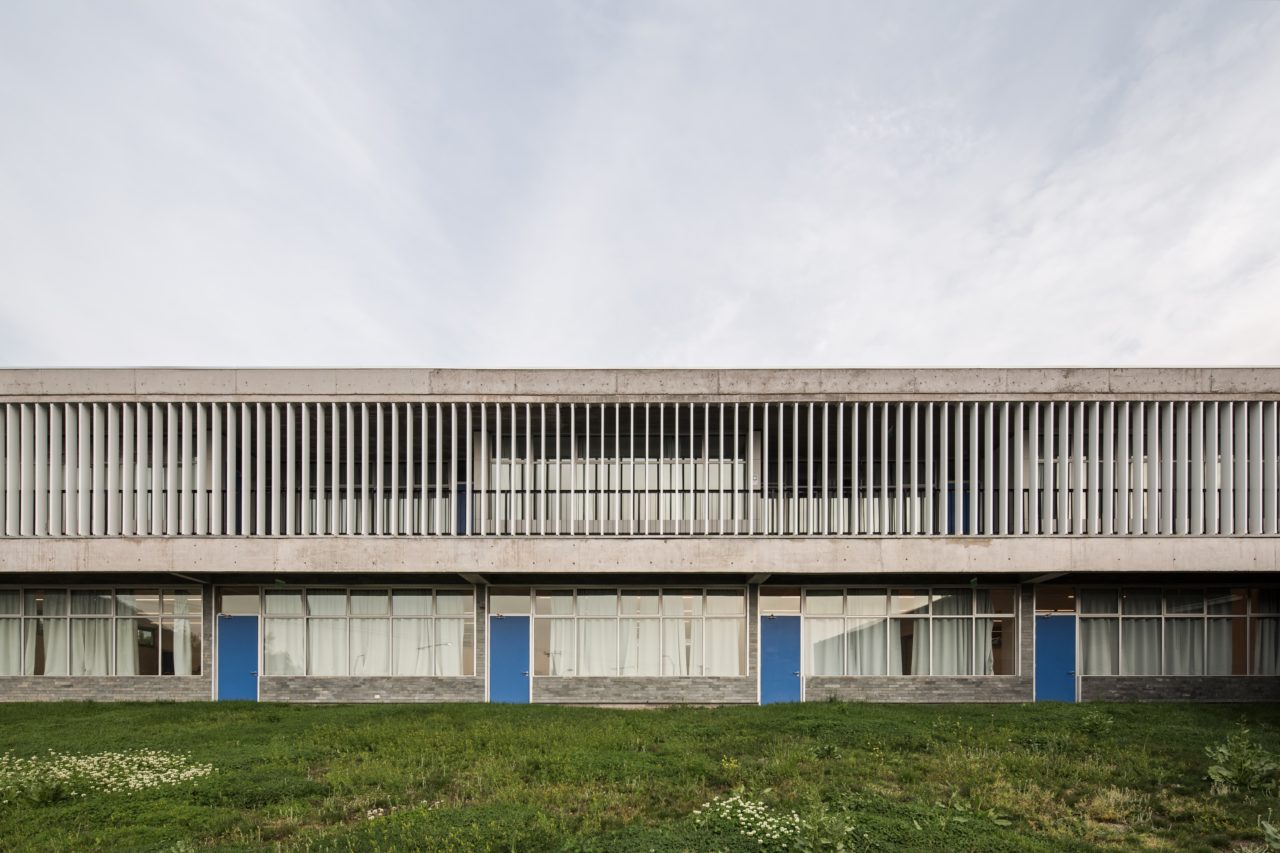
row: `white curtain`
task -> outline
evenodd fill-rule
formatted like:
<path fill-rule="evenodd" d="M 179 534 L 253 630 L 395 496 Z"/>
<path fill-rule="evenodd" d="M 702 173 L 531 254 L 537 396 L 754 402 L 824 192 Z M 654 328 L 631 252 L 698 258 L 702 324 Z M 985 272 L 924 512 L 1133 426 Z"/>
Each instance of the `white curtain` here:
<path fill-rule="evenodd" d="M 632 676 L 658 676 L 661 672 L 661 647 L 660 622 L 656 619 L 629 619 L 625 618 L 620 621 L 621 641 L 621 674 Z"/>
<path fill-rule="evenodd" d="M 385 618 L 353 618 L 350 622 L 350 652 L 351 656 L 350 674 L 354 676 L 379 675 L 387 675 L 390 671 L 390 622 Z"/>
<path fill-rule="evenodd" d="M 808 636 L 806 668 L 808 675 L 844 675 L 843 646 L 845 642 L 844 629 L 844 620 L 837 618 L 808 618 L 805 623 Z"/>
<path fill-rule="evenodd" d="M 705 669 L 704 674 L 714 676 L 738 676 L 744 674 L 743 661 L 744 654 L 745 624 L 741 619 L 706 619 L 705 624 Z"/>
<path fill-rule="evenodd" d="M 138 628 L 142 620 L 128 618 L 116 619 L 116 675 L 130 676 L 139 674 L 139 661 Z"/>
<path fill-rule="evenodd" d="M 1280 619 L 1270 618 L 1263 618 L 1254 620 L 1255 639 L 1254 648 L 1254 674 L 1263 675 L 1280 675 Z"/>
<path fill-rule="evenodd" d="M 62 676 L 68 675 L 69 627 L 65 616 L 68 612 L 68 600 L 66 591 L 43 592 L 42 614 L 46 617 L 54 617 L 27 621 L 27 642 L 26 665 L 28 674 L 38 674 Z M 34 613 L 34 596 L 29 596 L 27 613 Z M 37 633 L 43 650 L 43 657 L 37 660 Z"/>
<path fill-rule="evenodd" d="M 16 618 L 0 618 L 0 676 L 9 676 L 22 674 L 23 670 L 21 650 L 21 621 Z"/>
<path fill-rule="evenodd" d="M 173 671 L 175 675 L 190 675 L 198 673 L 199 669 L 198 665 L 193 667 L 192 619 L 186 617 L 190 616 L 188 594 L 180 592 L 171 597 L 174 607 L 174 618 L 171 623 Z"/>
<path fill-rule="evenodd" d="M 1165 621 L 1165 673 L 1171 675 L 1202 675 L 1204 671 L 1204 621 L 1200 619 L 1190 619 L 1170 618 Z"/>
<path fill-rule="evenodd" d="M 975 625 L 976 630 L 978 673 L 984 675 L 991 675 L 996 674 L 995 669 L 993 634 L 997 620 L 986 618 L 978 618 Z"/>
<path fill-rule="evenodd" d="M 265 675 L 301 675 L 305 673 L 306 650 L 306 620 L 298 618 L 291 619 L 268 618 L 264 619 L 264 660 L 266 668 Z"/>
<path fill-rule="evenodd" d="M 1125 618 L 1122 622 L 1121 675 L 1159 675 L 1161 670 L 1160 618 L 1145 618 L 1137 619 Z"/>
<path fill-rule="evenodd" d="M 1081 641 L 1084 675 L 1115 675 L 1118 671 L 1118 619 L 1082 618 L 1079 622 L 1081 634 Z"/>
<path fill-rule="evenodd" d="M 688 676 L 702 674 L 702 619 L 688 619 L 668 618 L 662 620 L 662 670 L 664 675 Z"/>
<path fill-rule="evenodd" d="M 546 657 L 546 674 L 553 676 L 573 675 L 575 671 L 574 648 L 574 623 L 572 619 L 548 619 L 549 635 L 548 647 L 545 651 Z"/>
<path fill-rule="evenodd" d="M 344 675 L 348 674 L 347 661 L 348 649 L 347 620 L 331 618 L 312 618 L 307 620 L 308 674 L 322 676 Z"/>
<path fill-rule="evenodd" d="M 467 673 L 465 657 L 468 651 L 466 640 L 467 619 L 436 619 L 435 634 L 435 661 L 434 674 L 441 676 L 459 676 Z"/>
<path fill-rule="evenodd" d="M 882 618 L 852 618 L 847 621 L 846 644 L 847 656 L 846 675 L 886 675 L 887 641 L 887 620 Z"/>
<path fill-rule="evenodd" d="M 1206 675 L 1217 675 L 1244 674 L 1243 669 L 1237 674 L 1235 665 L 1236 657 L 1235 632 L 1245 627 L 1245 619 L 1210 618 L 1207 625 L 1208 645 L 1206 660 Z M 1241 649 L 1243 649 L 1243 631 L 1241 631 Z"/>
<path fill-rule="evenodd" d="M 933 619 L 932 624 L 932 675 L 972 675 L 973 659 L 973 624 L 971 619 Z"/>
<path fill-rule="evenodd" d="M 71 676 L 103 676 L 110 674 L 111 640 L 111 620 L 102 618 L 79 618 L 71 620 Z"/>
<path fill-rule="evenodd" d="M 578 661 L 577 676 L 611 676 L 617 674 L 617 622 L 613 619 L 580 619 L 578 623 L 579 631 Z"/>
<path fill-rule="evenodd" d="M 430 676 L 435 674 L 433 668 L 434 653 L 433 620 L 422 618 L 399 618 L 394 620 L 393 642 L 394 646 L 394 674 L 398 676 Z"/>

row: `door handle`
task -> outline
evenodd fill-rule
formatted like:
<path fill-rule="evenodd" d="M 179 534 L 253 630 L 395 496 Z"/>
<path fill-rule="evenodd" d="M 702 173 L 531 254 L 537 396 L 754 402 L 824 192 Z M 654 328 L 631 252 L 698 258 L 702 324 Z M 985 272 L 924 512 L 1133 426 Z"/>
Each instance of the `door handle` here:
<path fill-rule="evenodd" d="M 258 672 L 256 671 L 252 671 L 250 674 L 254 676 L 258 676 Z"/>
<path fill-rule="evenodd" d="M 529 672 L 527 671 L 522 672 L 522 674 L 523 677 L 527 677 L 529 676 Z"/>
<path fill-rule="evenodd" d="M 793 671 L 793 676 L 796 677 L 800 677 L 801 673 L 798 671 L 794 672 Z"/>

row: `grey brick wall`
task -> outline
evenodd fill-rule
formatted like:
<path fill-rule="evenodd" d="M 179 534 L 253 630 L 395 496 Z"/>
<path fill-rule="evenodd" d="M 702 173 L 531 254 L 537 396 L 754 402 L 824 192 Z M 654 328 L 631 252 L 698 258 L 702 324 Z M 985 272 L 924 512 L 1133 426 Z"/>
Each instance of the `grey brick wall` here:
<path fill-rule="evenodd" d="M 1280 678 L 1270 677 L 1221 676 L 1216 677 L 1169 676 L 1086 676 L 1081 678 L 1081 701 L 1114 701 L 1267 702 L 1280 701 Z"/>
<path fill-rule="evenodd" d="M 259 682 L 259 701 L 297 703 L 349 703 L 484 702 L 484 679 L 475 676 L 453 677 L 328 677 L 306 676 L 263 676 Z"/>
<path fill-rule="evenodd" d="M 964 676 L 861 676 L 855 677 L 815 676 L 805 680 L 805 701 L 835 700 L 869 702 L 909 702 L 932 703 L 959 702 L 987 702 L 996 703 L 1032 701 L 1032 679 L 1027 676 L 968 677 Z"/>
<path fill-rule="evenodd" d="M 755 703 L 757 699 L 756 678 L 750 677 L 533 677 L 533 702 L 538 703 L 626 704 L 728 704 Z"/>

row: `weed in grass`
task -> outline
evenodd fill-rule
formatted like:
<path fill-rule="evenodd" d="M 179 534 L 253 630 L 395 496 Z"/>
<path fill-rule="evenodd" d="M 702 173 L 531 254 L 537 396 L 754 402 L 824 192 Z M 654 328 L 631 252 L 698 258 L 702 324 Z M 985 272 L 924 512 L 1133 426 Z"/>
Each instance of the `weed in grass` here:
<path fill-rule="evenodd" d="M 1214 794 L 1227 794 L 1237 791 L 1248 792 L 1274 792 L 1277 786 L 1277 777 L 1280 772 L 1280 758 L 1251 737 L 1248 729 L 1242 729 L 1219 743 L 1205 748 L 1205 754 L 1211 762 L 1207 772 Z"/>

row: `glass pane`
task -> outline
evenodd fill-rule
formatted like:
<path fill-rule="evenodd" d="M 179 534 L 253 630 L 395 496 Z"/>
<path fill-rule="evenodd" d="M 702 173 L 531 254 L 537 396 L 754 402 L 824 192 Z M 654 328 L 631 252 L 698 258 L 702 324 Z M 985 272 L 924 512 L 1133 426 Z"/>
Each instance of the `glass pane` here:
<path fill-rule="evenodd" d="M 974 625 L 971 619 L 935 619 L 932 623 L 932 675 L 971 675 L 973 671 L 973 637 Z"/>
<path fill-rule="evenodd" d="M 265 675 L 302 675 L 305 671 L 306 647 L 306 621 L 301 619 L 279 619 L 265 618 L 264 623 L 264 641 L 263 652 Z M 300 595 L 296 603 L 301 607 Z"/>
<path fill-rule="evenodd" d="M 388 590 L 352 590 L 350 594 L 350 611 L 353 616 L 365 615 L 369 616 L 378 615 L 387 615 L 389 611 Z"/>
<path fill-rule="evenodd" d="M 127 616 L 136 615 L 155 616 L 160 615 L 160 596 L 158 590 L 118 590 L 116 596 L 116 615 Z"/>
<path fill-rule="evenodd" d="M 1222 614 L 1245 615 L 1247 611 L 1247 590 L 1241 589 L 1217 589 L 1207 591 L 1207 611 L 1212 614 Z"/>
<path fill-rule="evenodd" d="M 111 644 L 111 619 L 94 618 L 71 620 L 71 666 L 70 675 L 75 676 L 104 676 L 110 674 Z M 106 606 L 110 607 L 109 595 L 106 600 Z"/>
<path fill-rule="evenodd" d="M 472 619 L 436 619 L 435 627 L 435 653 L 433 666 L 436 675 L 454 677 L 474 674 L 474 644 Z"/>
<path fill-rule="evenodd" d="M 1084 675 L 1116 675 L 1119 671 L 1119 620 L 1114 618 L 1106 619 L 1091 618 L 1079 620 L 1081 637 L 1082 671 Z"/>
<path fill-rule="evenodd" d="M 398 618 L 393 620 L 393 673 L 397 676 L 434 676 L 434 621 L 429 619 L 415 618 Z"/>
<path fill-rule="evenodd" d="M 473 593 L 469 591 L 457 590 L 449 591 L 441 590 L 436 593 L 436 614 L 441 615 L 464 615 L 473 613 Z"/>
<path fill-rule="evenodd" d="M 976 596 L 976 608 L 978 613 L 987 614 L 1015 614 L 1015 590 L 1011 588 L 997 588 L 990 589 L 978 590 Z"/>
<path fill-rule="evenodd" d="M 1127 618 L 1122 620 L 1121 675 L 1159 675 L 1161 671 L 1161 620 L 1157 618 L 1137 619 Z"/>
<path fill-rule="evenodd" d="M 621 596 L 620 611 L 623 615 L 657 615 L 659 611 L 659 594 L 657 590 L 624 590 Z"/>
<path fill-rule="evenodd" d="M 346 675 L 348 671 L 348 643 L 346 619 L 314 618 L 307 620 L 308 662 L 308 674 L 323 676 Z"/>
<path fill-rule="evenodd" d="M 432 611 L 432 592 L 428 589 L 404 589 L 392 591 L 392 606 L 394 615 L 430 615 Z"/>
<path fill-rule="evenodd" d="M 1253 663 L 1251 670 L 1253 674 L 1273 676 L 1280 675 L 1280 619 L 1273 618 L 1250 619 L 1252 633 Z"/>
<path fill-rule="evenodd" d="M 28 616 L 38 615 L 43 616 L 63 616 L 67 615 L 68 599 L 67 592 L 63 590 L 41 591 L 33 591 L 27 590 L 25 594 L 25 606 L 24 613 Z"/>
<path fill-rule="evenodd" d="M 617 636 L 618 624 L 616 619 L 597 619 L 586 618 L 578 620 L 578 666 L 576 674 L 582 676 L 611 676 L 617 674 Z"/>
<path fill-rule="evenodd" d="M 706 612 L 707 616 L 720 615 L 745 615 L 745 592 L 740 590 L 708 590 L 706 601 Z"/>
<path fill-rule="evenodd" d="M 1011 618 L 981 619 L 976 620 L 978 675 L 1011 675 L 1016 673 L 1017 640 L 1016 629 L 1016 619 Z"/>
<path fill-rule="evenodd" d="M 0 618 L 0 676 L 8 676 L 23 675 L 23 671 L 21 651 L 21 620 L 14 618 Z"/>
<path fill-rule="evenodd" d="M 161 643 L 161 675 L 199 675 L 201 670 L 201 621 L 197 618 L 166 619 L 162 624 Z"/>
<path fill-rule="evenodd" d="M 491 613 L 497 615 L 526 615 L 530 613 L 530 592 L 528 588 L 507 588 L 495 587 L 490 590 L 489 600 Z"/>
<path fill-rule="evenodd" d="M 199 616 L 202 611 L 201 605 L 202 597 L 200 592 L 189 590 L 165 590 L 163 597 L 163 612 L 167 614 L 187 616 L 192 615 Z"/>
<path fill-rule="evenodd" d="M 630 676 L 656 676 L 661 674 L 662 666 L 660 623 L 658 619 L 638 619 L 624 618 L 619 622 L 620 642 L 620 674 Z"/>
<path fill-rule="evenodd" d="M 662 611 L 664 615 L 683 616 L 698 616 L 702 614 L 702 606 L 703 602 L 701 590 L 671 590 L 663 590 L 662 599 Z"/>
<path fill-rule="evenodd" d="M 1196 614 L 1204 612 L 1205 597 L 1202 590 L 1165 589 L 1165 602 L 1166 612 L 1170 614 Z"/>
<path fill-rule="evenodd" d="M 1171 675 L 1202 675 L 1204 671 L 1205 620 L 1201 619 L 1170 618 L 1165 620 L 1164 631 L 1165 653 L 1165 673 Z"/>
<path fill-rule="evenodd" d="M 1161 611 L 1161 596 L 1159 590 L 1151 589 L 1123 589 L 1122 594 L 1122 611 L 1124 615 L 1159 615 Z"/>
<path fill-rule="evenodd" d="M 160 671 L 161 644 L 159 623 L 156 619 L 146 618 L 127 619 L 116 619 L 116 674 L 121 676 L 144 675 L 158 675 Z"/>
<path fill-rule="evenodd" d="M 388 675 L 390 671 L 390 621 L 386 619 L 365 619 L 353 618 L 350 622 L 350 675 L 355 676 L 365 676 Z"/>
<path fill-rule="evenodd" d="M 683 619 L 670 618 L 662 620 L 662 675 L 681 676 L 702 675 L 702 637 L 703 619 Z"/>
<path fill-rule="evenodd" d="M 1035 607 L 1038 612 L 1076 612 L 1076 600 L 1075 591 L 1071 586 L 1037 586 L 1035 590 Z"/>
<path fill-rule="evenodd" d="M 971 615 L 973 611 L 973 598 L 972 591 L 967 589 L 939 589 L 934 591 L 933 600 L 933 615 Z"/>
<path fill-rule="evenodd" d="M 577 606 L 577 612 L 579 616 L 612 616 L 617 614 L 617 593 L 612 590 L 583 590 L 578 593 Z"/>
<path fill-rule="evenodd" d="M 573 614 L 573 593 L 569 591 L 538 591 L 535 596 L 535 613 L 539 615 L 556 615 L 565 616 Z"/>
<path fill-rule="evenodd" d="M 1208 646 L 1206 661 L 1206 675 L 1247 675 L 1248 650 L 1247 633 L 1247 619 L 1210 618 L 1207 622 Z"/>
<path fill-rule="evenodd" d="M 36 620 L 24 620 L 24 629 L 25 652 L 23 669 L 26 674 L 64 676 L 68 674 L 69 636 L 68 621 L 64 618 L 43 618 Z"/>
<path fill-rule="evenodd" d="M 307 591 L 306 597 L 308 615 L 315 616 L 344 616 L 347 612 L 347 594 L 345 590 L 320 590 L 312 589 Z"/>
<path fill-rule="evenodd" d="M 219 612 L 228 615 L 259 615 L 260 605 L 258 590 L 243 589 L 245 590 L 221 590 Z"/>
<path fill-rule="evenodd" d="M 760 592 L 760 613 L 765 614 L 795 614 L 800 612 L 800 589 L 796 587 L 761 587 Z"/>
<path fill-rule="evenodd" d="M 267 590 L 264 597 L 266 615 L 293 616 L 303 616 L 305 612 L 301 590 Z"/>
<path fill-rule="evenodd" d="M 805 613 L 812 615 L 842 615 L 844 611 L 844 598 L 842 590 L 812 590 L 805 593 Z"/>
<path fill-rule="evenodd" d="M 928 638 L 929 622 L 925 619 L 893 619 L 891 623 L 889 657 L 889 675 L 913 675 L 928 674 L 929 648 Z"/>
<path fill-rule="evenodd" d="M 1119 612 L 1117 590 L 1113 589 L 1094 589 L 1084 588 L 1079 591 L 1080 612 L 1084 614 L 1115 614 Z"/>
<path fill-rule="evenodd" d="M 18 615 L 20 612 L 21 597 L 18 590 L 0 590 L 0 614 L 13 615 Z"/>
<path fill-rule="evenodd" d="M 887 657 L 887 636 L 888 620 L 881 618 L 850 618 L 846 624 L 846 673 L 850 675 L 886 675 Z"/>
<path fill-rule="evenodd" d="M 574 651 L 575 630 L 573 619 L 534 618 L 534 674 L 540 676 L 564 676 L 573 674 L 575 668 Z"/>
<path fill-rule="evenodd" d="M 897 589 L 892 591 L 891 602 L 891 613 L 898 615 L 916 614 L 928 615 L 930 596 L 928 590 Z"/>
<path fill-rule="evenodd" d="M 745 674 L 745 622 L 739 619 L 706 619 L 705 624 L 704 674 L 708 676 L 739 676 Z"/>
<path fill-rule="evenodd" d="M 844 620 L 840 618 L 815 618 L 806 620 L 805 625 L 807 636 L 805 671 L 808 675 L 820 676 L 825 675 L 844 675 L 843 655 L 844 651 Z"/>
<path fill-rule="evenodd" d="M 71 614 L 76 615 L 110 615 L 112 611 L 112 596 L 109 590 L 73 590 L 71 594 Z"/>
<path fill-rule="evenodd" d="M 1263 588 L 1254 591 L 1252 613 L 1275 614 L 1280 613 L 1280 589 L 1274 588 Z"/>
<path fill-rule="evenodd" d="M 847 614 L 851 616 L 870 616 L 885 615 L 887 611 L 887 591 L 883 589 L 849 589 L 847 595 Z"/>

